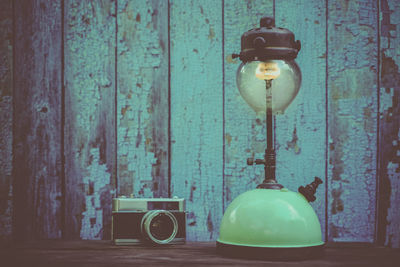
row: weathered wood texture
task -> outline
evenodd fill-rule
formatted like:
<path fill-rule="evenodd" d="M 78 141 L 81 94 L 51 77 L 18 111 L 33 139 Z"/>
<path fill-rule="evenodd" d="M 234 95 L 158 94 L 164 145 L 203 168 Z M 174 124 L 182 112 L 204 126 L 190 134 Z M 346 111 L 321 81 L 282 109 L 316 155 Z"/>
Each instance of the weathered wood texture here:
<path fill-rule="evenodd" d="M 115 1 L 106 0 L 98 1 L 65 0 L 64 13 L 64 50 L 65 64 L 64 75 L 65 97 L 65 124 L 64 128 L 65 138 L 64 148 L 65 152 L 65 238 L 99 239 L 110 237 L 111 219 L 111 203 L 112 197 L 115 193 L 115 148 L 116 144 L 115 127 L 115 52 L 116 30 L 116 5 Z"/>
<path fill-rule="evenodd" d="M 400 73 L 399 69 L 400 61 L 400 2 L 393 0 L 381 0 L 380 5 L 381 16 L 380 25 L 380 111 L 379 123 L 380 127 L 379 132 L 379 165 L 380 177 L 378 191 L 378 227 L 377 232 L 379 244 L 392 247 L 400 247 Z"/>
<path fill-rule="evenodd" d="M 226 257 L 216 254 L 215 242 L 199 242 L 167 247 L 115 246 L 106 241 L 71 241 L 48 241 L 34 242 L 21 246 L 11 246 L 0 250 L 0 256 L 5 266 L 51 266 L 64 267 L 95 266 L 99 267 L 118 266 L 222 266 L 242 267 L 247 266 L 301 267 L 346 266 L 370 266 L 397 267 L 400 260 L 400 249 L 356 245 L 328 244 L 324 250 L 324 254 L 317 259 L 310 259 L 302 261 L 278 261 L 254 260 Z"/>
<path fill-rule="evenodd" d="M 204 0 L 200 1 L 194 0 L 179 0 L 170 2 L 170 12 L 171 62 L 171 148 L 171 194 L 187 199 L 188 221 L 187 234 L 188 240 L 214 240 L 218 237 L 219 223 L 223 213 L 222 203 L 223 167 L 223 108 L 222 104 L 223 96 L 222 84 L 223 80 L 222 63 L 222 1 Z"/>
<path fill-rule="evenodd" d="M 240 64 L 240 59 L 232 60 L 231 53 L 240 53 L 240 39 L 242 34 L 250 29 L 259 27 L 259 19 L 263 16 L 273 16 L 273 1 L 246 1 L 224 1 L 224 107 L 225 120 L 224 125 L 224 143 L 225 147 L 224 154 L 224 209 L 229 205 L 234 198 L 248 190 L 253 189 L 264 180 L 264 170 L 262 166 L 247 166 L 246 159 L 251 157 L 258 158 L 263 158 L 266 144 L 265 141 L 265 115 L 257 115 L 247 104 L 241 96 L 236 85 L 236 72 Z"/>
<path fill-rule="evenodd" d="M 2 29 L 0 32 L 0 240 L 5 239 L 10 239 L 12 232 L 12 147 L 12 118 L 13 110 L 12 103 L 13 81 L 13 70 L 12 72 L 13 62 L 12 46 L 13 36 L 13 22 L 12 1 L 10 0 L 0 2 L 0 28 Z"/>
<path fill-rule="evenodd" d="M 110 237 L 111 199 L 116 193 L 141 197 L 178 196 L 186 198 L 188 215 L 188 241 L 216 240 L 224 208 L 239 194 L 253 188 L 263 180 L 264 171 L 261 166 L 246 166 L 246 157 L 262 158 L 265 147 L 265 119 L 253 111 L 242 99 L 236 87 L 235 75 L 240 61 L 231 59 L 230 54 L 239 52 L 241 33 L 259 26 L 259 19 L 264 15 L 276 16 L 276 25 L 289 28 L 303 44 L 297 60 L 303 75 L 302 87 L 297 97 L 284 114 L 276 117 L 277 178 L 279 182 L 294 191 L 317 176 L 324 179 L 324 184 L 318 188 L 316 202 L 312 204 L 318 215 L 328 241 L 376 242 L 382 245 L 400 247 L 400 159 L 400 95 L 399 48 L 400 6 L 397 0 L 323 1 L 223 0 L 133 0 L 84 0 L 30 1 L 1 1 L 0 20 L 0 86 L 0 240 L 10 235 L 11 213 L 14 208 L 13 231 L 18 239 L 60 238 L 62 230 L 65 238 L 97 239 Z"/>
<path fill-rule="evenodd" d="M 23 0 L 14 2 L 15 34 L 14 54 L 15 58 L 14 72 L 13 127 L 13 171 L 14 237 L 19 240 L 30 239 L 57 238 L 61 237 L 61 175 L 62 171 L 61 164 L 61 61 L 62 34 L 61 29 L 61 1 L 38 1 Z"/>
<path fill-rule="evenodd" d="M 329 159 L 328 176 L 328 240 L 336 241 L 370 242 L 374 241 L 376 192 L 376 166 L 377 130 L 377 72 L 378 68 L 377 33 L 377 17 L 378 13 L 377 2 L 373 0 L 366 1 L 328 1 L 328 19 L 327 23 L 328 49 L 327 59 L 328 69 L 327 77 L 328 85 L 328 122 L 329 140 L 328 155 Z"/>
<path fill-rule="evenodd" d="M 277 180 L 292 191 L 297 191 L 299 186 L 304 186 L 313 181 L 315 176 L 320 177 L 324 183 L 318 187 L 316 194 L 317 200 L 311 204 L 315 210 L 321 223 L 322 233 L 325 239 L 325 215 L 326 203 L 325 199 L 327 179 L 325 175 L 326 165 L 326 71 L 326 1 L 314 0 L 289 0 L 285 1 L 276 1 L 275 8 L 276 25 L 293 30 L 296 40 L 301 40 L 302 47 L 296 60 L 302 72 L 302 82 L 300 91 L 296 98 L 283 115 L 276 115 L 276 126 Z"/>
<path fill-rule="evenodd" d="M 168 0 L 134 1 L 119 1 L 118 3 L 118 12 L 117 17 L 118 21 L 117 64 L 118 106 L 117 110 L 118 134 L 118 194 L 127 195 L 133 194 L 138 197 L 168 197 L 169 188 L 168 177 L 168 143 L 169 139 L 168 126 L 168 116 L 169 112 L 168 93 L 169 88 L 168 79 L 169 70 L 168 55 Z"/>

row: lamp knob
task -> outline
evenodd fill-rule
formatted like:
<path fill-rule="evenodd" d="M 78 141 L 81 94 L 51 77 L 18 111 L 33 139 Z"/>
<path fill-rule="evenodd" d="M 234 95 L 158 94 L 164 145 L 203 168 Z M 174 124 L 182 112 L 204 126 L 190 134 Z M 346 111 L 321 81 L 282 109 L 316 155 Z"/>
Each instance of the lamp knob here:
<path fill-rule="evenodd" d="M 299 52 L 301 49 L 301 44 L 300 40 L 297 40 L 295 43 L 295 47 Z"/>
<path fill-rule="evenodd" d="M 300 186 L 298 189 L 299 192 L 310 202 L 314 202 L 316 199 L 315 195 L 317 187 L 324 182 L 318 177 L 315 177 L 315 180 L 311 183 L 305 186 L 306 187 Z"/>
<path fill-rule="evenodd" d="M 232 59 L 234 59 L 240 57 L 240 54 L 231 54 Z"/>
<path fill-rule="evenodd" d="M 258 159 L 254 160 L 254 158 L 247 158 L 247 165 L 254 165 L 254 164 L 258 165 L 265 164 L 265 160 L 263 159 Z"/>
<path fill-rule="evenodd" d="M 265 27 L 270 28 L 275 27 L 275 21 L 273 17 L 262 17 L 260 20 L 260 27 Z"/>

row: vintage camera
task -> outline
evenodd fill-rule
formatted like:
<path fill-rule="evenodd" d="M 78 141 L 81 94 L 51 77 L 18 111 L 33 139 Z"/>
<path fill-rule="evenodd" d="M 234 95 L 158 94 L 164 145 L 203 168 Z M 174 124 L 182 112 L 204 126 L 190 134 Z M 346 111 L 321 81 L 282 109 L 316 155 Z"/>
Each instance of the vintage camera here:
<path fill-rule="evenodd" d="M 186 221 L 185 202 L 183 198 L 134 198 L 121 197 L 113 199 L 112 224 L 112 239 L 115 245 L 150 244 L 157 245 L 170 244 L 177 244 L 184 243 L 186 238 Z"/>

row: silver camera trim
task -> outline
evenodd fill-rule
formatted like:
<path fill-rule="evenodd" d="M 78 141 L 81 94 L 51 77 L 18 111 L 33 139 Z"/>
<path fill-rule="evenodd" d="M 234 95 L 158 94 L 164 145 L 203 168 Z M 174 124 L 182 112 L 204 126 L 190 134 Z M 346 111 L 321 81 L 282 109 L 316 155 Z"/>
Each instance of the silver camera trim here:
<path fill-rule="evenodd" d="M 178 211 L 184 211 L 185 207 L 185 202 L 184 198 L 131 198 L 122 197 L 118 198 L 113 198 L 112 209 L 113 212 L 130 211 L 148 211 L 147 204 L 147 202 L 177 202 L 179 207 Z"/>

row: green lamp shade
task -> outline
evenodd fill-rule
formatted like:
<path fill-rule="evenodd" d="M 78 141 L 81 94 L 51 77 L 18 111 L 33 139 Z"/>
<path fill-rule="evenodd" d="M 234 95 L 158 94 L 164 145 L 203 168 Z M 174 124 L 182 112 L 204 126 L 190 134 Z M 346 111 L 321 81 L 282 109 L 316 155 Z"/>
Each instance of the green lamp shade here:
<path fill-rule="evenodd" d="M 304 196 L 298 193 L 290 191 L 285 188 L 279 190 L 269 189 L 255 189 L 244 193 L 238 196 L 228 207 L 222 219 L 220 230 L 220 235 L 217 241 L 217 249 L 223 253 L 230 251 L 234 253 L 254 248 L 264 254 L 263 248 L 271 248 L 275 250 L 279 248 L 320 248 L 323 246 L 320 223 L 313 209 Z"/>

